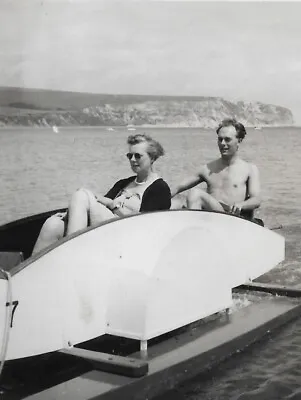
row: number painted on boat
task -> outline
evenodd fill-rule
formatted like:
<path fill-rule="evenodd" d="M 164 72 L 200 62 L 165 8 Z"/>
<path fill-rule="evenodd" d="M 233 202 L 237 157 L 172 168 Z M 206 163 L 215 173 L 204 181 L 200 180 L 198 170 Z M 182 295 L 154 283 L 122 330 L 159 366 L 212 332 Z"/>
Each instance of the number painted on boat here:
<path fill-rule="evenodd" d="M 13 307 L 12 312 L 10 326 L 12 329 L 13 325 L 13 320 L 16 309 L 19 303 L 19 301 L 13 301 L 12 303 L 7 302 L 6 305 L 7 307 L 11 305 L 9 304 L 12 304 Z"/>

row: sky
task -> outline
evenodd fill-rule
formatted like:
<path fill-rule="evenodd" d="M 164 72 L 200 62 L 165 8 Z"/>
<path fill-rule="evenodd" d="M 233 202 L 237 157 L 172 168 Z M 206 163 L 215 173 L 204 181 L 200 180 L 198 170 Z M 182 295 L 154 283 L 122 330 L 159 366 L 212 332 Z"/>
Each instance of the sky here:
<path fill-rule="evenodd" d="M 59 90 L 65 90 L 97 93 L 171 95 L 216 96 L 231 100 L 259 101 L 291 108 L 296 124 L 301 124 L 301 2 L 240 1 L 182 1 L 124 0 L 119 2 L 112 0 L 0 0 L 0 85 Z"/>

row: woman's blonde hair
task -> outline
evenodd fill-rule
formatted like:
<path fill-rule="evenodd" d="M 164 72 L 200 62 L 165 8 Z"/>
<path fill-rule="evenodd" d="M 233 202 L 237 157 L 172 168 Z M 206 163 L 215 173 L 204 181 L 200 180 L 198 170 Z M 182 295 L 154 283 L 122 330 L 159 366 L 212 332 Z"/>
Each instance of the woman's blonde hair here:
<path fill-rule="evenodd" d="M 148 145 L 147 152 L 152 160 L 154 161 L 158 159 L 159 157 L 164 155 L 165 153 L 163 146 L 157 141 L 153 139 L 148 135 L 144 134 L 138 134 L 134 135 L 130 135 L 127 140 L 128 145 L 134 145 L 140 143 L 146 142 Z"/>

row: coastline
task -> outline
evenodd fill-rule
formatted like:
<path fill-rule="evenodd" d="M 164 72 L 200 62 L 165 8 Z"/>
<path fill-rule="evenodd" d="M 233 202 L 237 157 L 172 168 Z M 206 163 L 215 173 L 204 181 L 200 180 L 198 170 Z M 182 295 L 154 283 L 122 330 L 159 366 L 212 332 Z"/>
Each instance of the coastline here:
<path fill-rule="evenodd" d="M 19 128 L 26 129 L 46 129 L 48 130 L 54 127 L 65 130 L 70 129 L 78 129 L 82 128 L 87 129 L 106 129 L 110 131 L 114 132 L 115 129 L 118 130 L 122 129 L 131 131 L 133 129 L 129 129 L 127 125 L 92 125 L 76 124 L 60 125 L 56 124 L 50 125 L 36 125 L 38 124 L 30 125 L 15 124 L 1 125 L 0 123 L 0 130 L 11 130 Z M 218 122 L 216 125 L 210 126 L 193 126 L 189 125 L 167 124 L 153 125 L 149 124 L 145 125 L 133 125 L 134 130 L 149 129 L 203 129 L 208 130 L 217 128 Z M 280 129 L 286 128 L 290 129 L 297 128 L 301 128 L 301 124 L 285 125 L 281 125 L 269 125 L 261 126 L 260 129 L 256 128 L 256 125 L 244 125 L 248 129 L 262 130 L 271 128 L 273 129 L 282 128 Z"/>

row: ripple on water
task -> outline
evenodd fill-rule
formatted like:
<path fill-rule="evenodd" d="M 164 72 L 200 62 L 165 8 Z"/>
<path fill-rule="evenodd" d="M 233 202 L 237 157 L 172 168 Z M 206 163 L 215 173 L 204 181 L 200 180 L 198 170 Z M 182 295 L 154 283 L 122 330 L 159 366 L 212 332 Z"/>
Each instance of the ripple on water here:
<path fill-rule="evenodd" d="M 293 400 L 301 399 L 301 318 L 286 327 L 273 334 L 273 336 L 266 340 L 251 346 L 242 353 L 238 353 L 210 371 L 209 373 L 203 374 L 192 381 L 181 386 L 176 390 L 187 400 L 254 400 Z"/>

